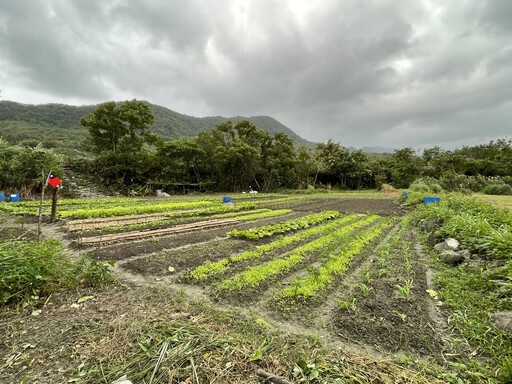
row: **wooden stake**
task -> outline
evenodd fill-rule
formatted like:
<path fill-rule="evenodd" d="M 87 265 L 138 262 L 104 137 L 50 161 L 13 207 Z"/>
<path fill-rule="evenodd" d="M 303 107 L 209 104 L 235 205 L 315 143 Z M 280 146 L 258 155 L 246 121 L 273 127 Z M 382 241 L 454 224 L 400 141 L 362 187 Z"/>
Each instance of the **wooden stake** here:
<path fill-rule="evenodd" d="M 56 221 L 57 201 L 58 197 L 58 187 L 53 187 L 52 202 L 52 206 L 51 217 L 50 222 L 53 223 Z"/>
<path fill-rule="evenodd" d="M 38 222 L 38 241 L 40 240 L 41 230 L 42 210 L 43 203 L 44 197 L 44 191 L 46 184 L 44 178 L 44 171 L 42 171 L 42 184 L 41 197 L 39 209 Z"/>

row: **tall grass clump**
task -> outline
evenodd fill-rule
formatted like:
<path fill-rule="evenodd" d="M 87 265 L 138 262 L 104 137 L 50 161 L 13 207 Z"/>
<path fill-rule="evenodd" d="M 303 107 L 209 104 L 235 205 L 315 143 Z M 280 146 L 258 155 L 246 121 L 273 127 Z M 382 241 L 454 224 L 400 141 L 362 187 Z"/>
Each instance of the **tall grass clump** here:
<path fill-rule="evenodd" d="M 439 193 L 443 191 L 443 189 L 435 178 L 429 177 L 423 177 L 425 178 L 416 179 L 409 187 L 410 190 L 418 192 L 428 192 Z"/>
<path fill-rule="evenodd" d="M 30 241 L 8 240 L 0 243 L 0 305 L 24 300 L 32 296 L 46 296 L 56 291 L 72 289 L 80 284 L 96 286 L 104 286 L 113 279 L 108 267 L 112 265 L 107 263 L 101 264 L 84 258 L 78 263 L 72 261 L 61 243 L 54 239 L 50 239 L 38 243 Z"/>
<path fill-rule="evenodd" d="M 511 195 L 512 193 L 512 186 L 503 182 L 495 182 L 493 183 L 489 183 L 483 190 L 484 193 L 490 195 Z"/>

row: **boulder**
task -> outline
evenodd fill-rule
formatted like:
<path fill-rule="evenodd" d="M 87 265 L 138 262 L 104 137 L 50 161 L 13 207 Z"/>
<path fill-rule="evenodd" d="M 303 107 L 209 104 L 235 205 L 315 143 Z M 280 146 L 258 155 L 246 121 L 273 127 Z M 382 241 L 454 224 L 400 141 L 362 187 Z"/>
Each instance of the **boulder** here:
<path fill-rule="evenodd" d="M 495 327 L 505 332 L 512 334 L 512 311 L 508 311 L 510 312 L 500 312 L 492 314 L 490 318 L 491 322 L 495 325 Z"/>
<path fill-rule="evenodd" d="M 438 251 L 442 251 L 447 249 L 447 245 L 444 241 L 440 243 L 439 243 L 434 246 L 434 250 Z"/>
<path fill-rule="evenodd" d="M 452 238 L 449 238 L 445 240 L 445 242 L 448 248 L 453 250 L 456 251 L 459 249 L 459 243 L 456 239 Z"/>
<path fill-rule="evenodd" d="M 459 252 L 456 252 L 452 250 L 446 250 L 441 253 L 440 257 L 441 261 L 442 261 L 448 264 L 456 264 L 464 260 L 464 256 Z"/>

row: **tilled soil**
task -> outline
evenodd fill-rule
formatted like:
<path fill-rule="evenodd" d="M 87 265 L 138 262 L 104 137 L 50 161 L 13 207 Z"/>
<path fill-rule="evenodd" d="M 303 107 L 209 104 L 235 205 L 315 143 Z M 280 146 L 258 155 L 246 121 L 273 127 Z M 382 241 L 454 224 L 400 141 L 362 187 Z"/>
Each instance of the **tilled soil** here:
<path fill-rule="evenodd" d="M 189 244 L 193 244 L 207 241 L 219 238 L 226 237 L 226 233 L 234 229 L 241 230 L 246 230 L 256 226 L 261 226 L 293 219 L 304 216 L 304 212 L 295 212 L 290 214 L 271 218 L 241 223 L 220 228 L 213 229 L 174 235 L 149 240 L 121 243 L 109 246 L 95 248 L 88 252 L 89 256 L 97 260 L 121 260 L 135 256 L 144 254 L 148 254 L 166 249 L 169 250 Z"/>
<path fill-rule="evenodd" d="M 280 203 L 272 203 L 269 207 L 273 209 L 291 209 L 295 211 L 305 211 L 318 212 L 331 210 L 335 210 L 344 213 L 350 212 L 359 213 L 373 213 L 382 216 L 388 216 L 394 214 L 401 215 L 405 213 L 395 201 L 387 199 L 346 198 L 326 197 L 321 198 L 313 198 L 288 201 Z M 266 208 L 266 205 L 261 205 L 261 208 Z"/>
<path fill-rule="evenodd" d="M 122 264 L 123 268 L 129 270 L 133 273 L 158 276 L 167 275 L 177 276 L 200 265 L 206 261 L 214 261 L 246 250 L 256 245 L 255 243 L 248 240 L 232 239 L 223 239 L 215 240 L 196 246 L 183 248 L 176 250 L 167 250 L 148 256 L 130 261 Z M 168 272 L 168 266 L 173 267 L 176 272 Z"/>
<path fill-rule="evenodd" d="M 413 248 L 414 262 L 409 273 L 404 270 L 403 260 L 393 259 L 381 276 L 371 274 L 370 281 L 359 278 L 359 285 L 354 285 L 349 294 L 343 295 L 343 301 L 355 304 L 350 308 L 337 308 L 333 314 L 332 325 L 334 332 L 344 339 L 353 340 L 374 346 L 381 350 L 416 352 L 426 356 L 443 349 L 443 344 L 440 337 L 441 331 L 436 324 L 435 314 L 430 313 L 433 298 L 426 292 L 428 286 L 426 277 L 427 267 L 422 255 L 417 253 Z M 403 286 L 406 279 L 412 279 L 413 283 L 409 300 L 399 293 L 398 285 Z M 410 240 L 414 240 L 414 234 L 410 233 L 405 237 Z M 370 289 L 366 295 L 363 291 L 364 285 Z M 369 270 L 377 265 L 373 259 Z M 374 273 L 378 268 L 373 268 Z"/>

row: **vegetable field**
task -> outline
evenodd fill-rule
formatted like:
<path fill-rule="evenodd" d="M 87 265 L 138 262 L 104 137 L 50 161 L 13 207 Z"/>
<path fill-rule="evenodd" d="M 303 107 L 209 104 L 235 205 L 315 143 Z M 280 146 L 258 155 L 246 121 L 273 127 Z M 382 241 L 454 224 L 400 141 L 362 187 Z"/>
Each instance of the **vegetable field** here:
<path fill-rule="evenodd" d="M 242 317 L 257 318 L 258 326 L 298 337 L 313 333 L 325 348 L 362 351 L 375 357 L 405 356 L 434 377 L 451 382 L 451 372 L 466 370 L 470 353 L 483 361 L 490 361 L 495 372 L 501 372 L 499 365 L 506 357 L 507 351 L 492 352 L 493 344 L 477 340 L 470 351 L 457 340 L 464 340 L 464 323 L 453 329 L 451 313 L 445 306 L 449 293 L 439 289 L 452 281 L 436 280 L 426 235 L 415 227 L 418 221 L 446 218 L 436 235 L 462 232 L 467 238 L 463 243 L 498 259 L 506 258 L 510 220 L 507 214 L 493 208 L 485 224 L 457 225 L 456 214 L 467 215 L 463 208 L 469 206 L 476 212 L 477 208 L 460 200 L 453 200 L 454 213 L 444 206 L 419 208 L 414 215 L 403 209 L 400 204 L 379 194 L 348 194 L 331 193 L 319 195 L 233 195 L 231 204 L 222 204 L 222 196 L 150 199 L 63 200 L 59 208 L 59 222 L 51 227 L 75 256 L 86 255 L 102 266 L 112 265 L 117 279 L 132 286 L 155 287 L 180 292 L 190 300 L 206 303 L 221 311 L 232 309 Z M 36 202 L 5 205 L 0 208 L 29 224 L 38 207 Z M 489 375 L 475 362 L 469 382 L 478 382 Z M 485 240 L 478 240 L 475 230 L 486 235 Z M 311 368 L 299 364 L 303 376 Z M 500 345 L 506 345 L 507 338 L 500 333 Z"/>

